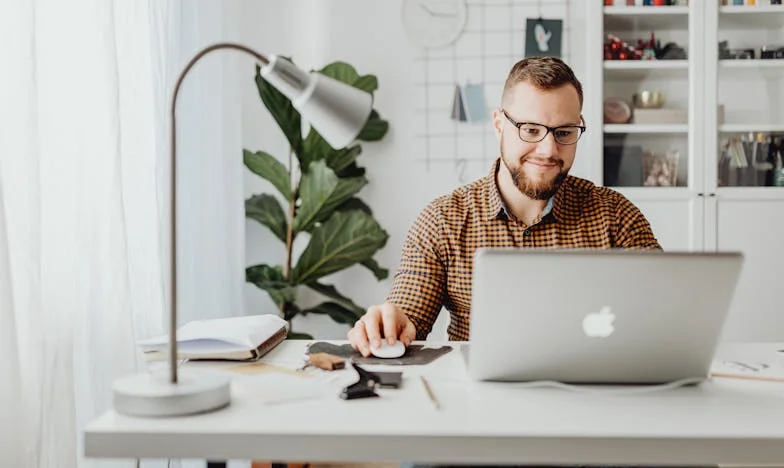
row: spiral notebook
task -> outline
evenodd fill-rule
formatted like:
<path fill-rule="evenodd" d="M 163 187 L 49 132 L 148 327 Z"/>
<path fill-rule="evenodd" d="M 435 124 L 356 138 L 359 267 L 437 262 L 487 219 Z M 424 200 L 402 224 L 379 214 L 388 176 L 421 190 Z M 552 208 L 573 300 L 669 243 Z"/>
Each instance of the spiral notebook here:
<path fill-rule="evenodd" d="M 288 323 L 277 315 L 265 314 L 261 315 L 246 316 L 201 320 L 189 322 L 178 328 L 177 334 L 178 350 L 178 359 L 252 361 L 262 357 L 286 338 L 288 331 Z M 169 335 L 165 334 L 149 339 L 140 341 L 136 344 L 142 349 L 145 359 L 149 361 L 164 360 L 168 355 Z"/>

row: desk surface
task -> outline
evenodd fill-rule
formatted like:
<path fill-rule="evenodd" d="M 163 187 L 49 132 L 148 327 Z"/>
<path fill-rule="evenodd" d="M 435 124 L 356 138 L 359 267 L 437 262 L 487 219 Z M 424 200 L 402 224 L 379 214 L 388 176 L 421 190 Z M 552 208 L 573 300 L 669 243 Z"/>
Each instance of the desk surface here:
<path fill-rule="evenodd" d="M 522 388 L 513 384 L 471 382 L 465 377 L 464 364 L 458 348 L 426 366 L 393 367 L 405 373 L 402 389 L 382 389 L 380 398 L 341 401 L 334 392 L 317 398 L 271 403 L 259 397 L 258 389 L 240 381 L 233 382 L 231 406 L 219 411 L 195 416 L 157 419 L 127 417 L 108 410 L 85 429 L 85 449 L 87 457 L 112 458 L 182 458 L 341 461 L 407 461 L 453 463 L 608 464 L 707 464 L 711 463 L 774 464 L 784 463 L 784 383 L 716 378 L 699 386 L 651 393 L 619 395 L 584 393 L 554 388 Z M 303 357 L 306 341 L 285 341 L 265 357 L 263 361 L 296 369 Z M 781 346 L 774 344 L 725 345 L 717 356 L 728 359 L 771 358 Z M 437 410 L 426 394 L 418 374 L 426 376 L 441 405 Z"/>

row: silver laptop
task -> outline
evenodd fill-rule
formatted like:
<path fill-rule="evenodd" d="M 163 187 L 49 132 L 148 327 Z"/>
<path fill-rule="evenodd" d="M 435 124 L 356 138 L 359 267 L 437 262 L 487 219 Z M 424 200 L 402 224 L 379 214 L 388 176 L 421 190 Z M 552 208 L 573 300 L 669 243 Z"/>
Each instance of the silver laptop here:
<path fill-rule="evenodd" d="M 653 384 L 707 376 L 742 268 L 743 258 L 741 253 L 672 253 L 657 251 L 603 250 L 554 250 L 487 248 L 477 250 L 475 259 L 469 344 L 466 348 L 468 374 L 475 380 L 519 381 L 550 380 L 573 383 Z"/>

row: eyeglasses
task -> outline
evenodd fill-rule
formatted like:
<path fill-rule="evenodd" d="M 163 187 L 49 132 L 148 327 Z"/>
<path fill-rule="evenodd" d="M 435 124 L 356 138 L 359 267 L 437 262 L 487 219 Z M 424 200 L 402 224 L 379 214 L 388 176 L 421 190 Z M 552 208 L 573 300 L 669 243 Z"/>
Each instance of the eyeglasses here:
<path fill-rule="evenodd" d="M 585 126 L 571 125 L 551 127 L 536 123 L 524 122 L 518 122 L 511 118 L 505 110 L 501 109 L 506 118 L 519 130 L 519 137 L 522 141 L 530 143 L 538 143 L 545 139 L 551 131 L 557 144 L 570 145 L 577 143 L 586 128 Z"/>

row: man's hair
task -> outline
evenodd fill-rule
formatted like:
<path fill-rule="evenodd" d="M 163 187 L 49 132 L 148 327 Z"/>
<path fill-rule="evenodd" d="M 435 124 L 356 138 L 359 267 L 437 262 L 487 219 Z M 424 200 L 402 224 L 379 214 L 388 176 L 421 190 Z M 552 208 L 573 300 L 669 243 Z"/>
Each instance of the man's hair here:
<path fill-rule="evenodd" d="M 572 69 L 563 61 L 554 57 L 530 57 L 518 61 L 511 69 L 505 83 L 502 98 L 502 102 L 506 99 L 511 89 L 518 83 L 526 82 L 541 90 L 550 90 L 558 88 L 564 85 L 571 84 L 576 89 L 579 99 L 581 109 L 583 104 L 583 92 L 581 83 L 576 77 Z"/>

